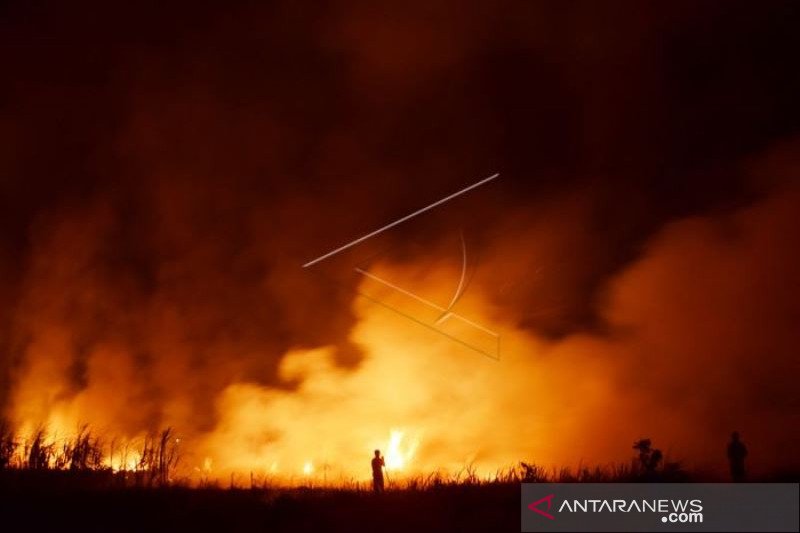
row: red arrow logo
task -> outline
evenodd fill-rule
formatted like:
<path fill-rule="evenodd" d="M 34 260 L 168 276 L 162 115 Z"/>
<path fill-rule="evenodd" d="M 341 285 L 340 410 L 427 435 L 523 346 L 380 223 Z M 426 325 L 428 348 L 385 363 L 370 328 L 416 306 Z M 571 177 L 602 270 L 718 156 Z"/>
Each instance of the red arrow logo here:
<path fill-rule="evenodd" d="M 552 506 L 552 499 L 554 498 L 554 494 L 551 494 L 540 499 L 532 503 L 527 507 L 531 510 L 549 519 L 554 520 L 554 516 L 538 508 L 537 506 L 546 501 L 547 503 L 547 510 L 549 511 Z"/>

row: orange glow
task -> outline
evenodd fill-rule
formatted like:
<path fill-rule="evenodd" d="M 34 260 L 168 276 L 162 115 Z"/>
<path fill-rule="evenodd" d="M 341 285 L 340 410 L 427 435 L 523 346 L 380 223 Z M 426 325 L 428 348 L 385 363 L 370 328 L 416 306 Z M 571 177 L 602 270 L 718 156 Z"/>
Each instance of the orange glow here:
<path fill-rule="evenodd" d="M 211 432 L 185 436 L 180 442 L 184 475 L 227 480 L 232 473 L 266 475 L 273 481 L 291 484 L 309 476 L 332 483 L 348 480 L 369 481 L 372 450 L 381 449 L 388 470 L 401 478 L 434 471 L 456 473 L 470 463 L 482 478 L 534 455 L 540 463 L 555 465 L 572 461 L 576 447 L 567 443 L 591 428 L 591 420 L 601 419 L 595 410 L 607 404 L 611 394 L 607 381 L 608 369 L 582 354 L 596 350 L 588 343 L 572 342 L 554 350 L 536 339 L 507 327 L 501 362 L 493 360 L 362 298 L 353 302 L 358 321 L 350 340 L 363 348 L 365 357 L 355 369 L 345 369 L 335 364 L 333 347 L 290 351 L 284 355 L 277 370 L 280 381 L 293 386 L 268 387 L 245 381 L 229 384 L 214 401 L 218 421 Z M 108 402 L 109 411 L 100 408 L 105 393 L 119 395 L 101 384 L 70 398 L 55 400 L 43 411 L 52 425 L 57 420 L 60 427 L 75 427 L 79 420 L 94 421 L 108 427 L 119 406 Z M 90 366 L 90 381 L 114 379 L 127 384 L 126 365 L 109 366 L 101 362 L 122 356 L 110 346 Z M 474 290 L 459 301 L 459 312 L 480 322 L 498 324 L 491 307 Z M 442 287 L 456 271 L 441 264 L 419 289 L 441 300 Z M 378 266 L 373 271 L 404 284 L 413 285 L 415 273 Z M 139 456 L 131 454 L 124 458 L 117 452 L 106 462 L 114 469 L 135 469 Z M 561 399 L 568 385 L 590 408 L 565 404 Z M 563 368 L 583 368 L 581 375 L 565 375 Z M 28 376 L 31 383 L 42 378 L 36 372 Z M 23 388 L 18 393 L 33 394 L 33 389 Z M 552 354 L 545 360 L 540 355 L 548 351 Z M 620 450 L 627 455 L 627 440 Z M 180 428 L 180 417 L 171 423 Z M 535 410 L 527 402 L 536 402 Z"/>
<path fill-rule="evenodd" d="M 110 455 L 105 458 L 104 464 L 115 472 L 124 471 L 136 471 L 139 467 L 141 458 L 141 454 L 136 451 L 132 451 L 128 452 L 123 452 Z"/>
<path fill-rule="evenodd" d="M 381 449 L 393 481 L 433 472 L 456 474 L 468 468 L 482 479 L 521 461 L 531 461 L 545 468 L 630 461 L 632 440 L 647 435 L 681 460 L 726 460 L 719 452 L 730 428 L 781 427 L 781 412 L 762 413 L 741 408 L 735 421 L 727 415 L 729 403 L 746 401 L 735 383 L 739 366 L 727 363 L 730 352 L 748 361 L 762 341 L 746 338 L 747 326 L 760 315 L 734 303 L 745 292 L 761 296 L 761 286 L 741 281 L 782 279 L 755 261 L 734 261 L 729 242 L 716 243 L 717 225 L 701 219 L 675 224 L 651 245 L 653 249 L 610 282 L 602 313 L 609 333 L 576 333 L 544 339 L 519 325 L 490 295 L 493 273 L 476 277 L 454 311 L 501 333 L 499 362 L 363 297 L 351 300 L 354 325 L 347 328 L 345 342 L 358 348 L 359 356 L 342 365 L 338 345 L 294 349 L 273 354 L 254 349 L 248 366 L 227 366 L 229 354 L 252 348 L 226 340 L 213 345 L 215 366 L 193 376 L 198 354 L 184 347 L 177 310 L 159 308 L 151 349 L 171 356 L 153 359 L 147 375 L 136 365 L 138 354 L 113 341 L 95 345 L 81 355 L 81 384 L 75 385 L 71 330 L 55 319 L 37 315 L 37 329 L 14 376 L 9 415 L 19 437 L 29 443 L 38 428 L 45 427 L 49 442 L 59 446 L 85 422 L 103 441 L 104 464 L 113 471 L 140 469 L 144 440 L 154 425 L 176 429 L 171 441 L 180 455 L 178 476 L 228 481 L 240 474 L 281 484 L 370 482 L 373 451 Z M 444 262 L 423 265 L 375 263 L 369 271 L 402 287 L 412 288 L 431 301 L 448 302 L 461 265 Z M 774 236 L 786 234 L 796 212 L 776 201 L 737 215 L 753 258 L 766 256 Z M 713 428 L 701 422 L 709 413 L 726 418 Z M 303 310 L 297 321 L 311 329 L 318 326 Z M 397 294 L 383 293 L 388 305 L 404 306 Z M 690 289 L 695 279 L 704 280 L 701 299 Z M 783 449 L 779 434 L 766 434 L 776 449 Z M 232 369 L 228 376 L 206 389 L 203 384 Z M 697 324 L 716 334 L 711 338 L 697 334 Z M 710 398 L 685 394 L 685 390 L 705 390 Z M 685 256 L 695 258 L 691 268 L 683 268 Z M 786 268 L 776 257 L 768 268 Z M 214 393 L 200 398 L 196 388 Z M 714 277 L 724 270 L 730 277 Z"/>
<path fill-rule="evenodd" d="M 329 482 L 348 479 L 367 480 L 372 476 L 369 463 L 374 449 L 382 450 L 387 469 L 402 477 L 437 471 L 456 473 L 471 462 L 484 477 L 529 455 L 538 446 L 540 458 L 555 461 L 565 457 L 552 454 L 561 441 L 544 432 L 536 419 L 526 421 L 526 406 L 513 398 L 523 397 L 528 386 L 540 391 L 553 390 L 552 377 L 544 366 L 537 371 L 534 360 L 523 355 L 540 349 L 534 340 L 523 336 L 510 339 L 502 364 L 474 352 L 433 331 L 367 301 L 357 300 L 354 307 L 360 319 L 351 339 L 365 349 L 366 357 L 355 370 L 337 367 L 332 348 L 291 351 L 284 356 L 277 372 L 283 381 L 296 384 L 291 390 L 263 387 L 250 383 L 235 383 L 226 388 L 217 401 L 219 420 L 214 432 L 205 436 L 199 444 L 204 454 L 215 457 L 215 474 L 232 471 L 253 471 L 267 473 L 290 482 L 293 476 L 326 476 Z M 487 321 L 485 303 L 465 298 L 461 304 L 465 314 Z M 608 392 L 602 387 L 587 384 L 586 397 L 600 399 Z M 430 278 L 431 286 L 451 273 L 443 269 L 437 278 Z M 602 375 L 595 372 L 589 381 L 602 382 Z M 300 466 L 277 471 L 275 464 Z M 402 272 L 392 272 L 393 279 L 403 278 Z"/>
<path fill-rule="evenodd" d="M 413 457 L 419 442 L 418 440 L 414 440 L 404 439 L 405 435 L 403 431 L 392 429 L 390 438 L 385 455 L 385 462 L 387 470 L 401 470 L 410 462 Z"/>

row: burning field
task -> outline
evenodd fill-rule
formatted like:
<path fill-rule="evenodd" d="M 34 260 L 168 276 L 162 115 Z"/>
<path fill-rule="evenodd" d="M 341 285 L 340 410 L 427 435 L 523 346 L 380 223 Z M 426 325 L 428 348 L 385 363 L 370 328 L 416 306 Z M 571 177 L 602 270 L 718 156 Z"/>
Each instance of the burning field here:
<path fill-rule="evenodd" d="M 458 307 L 460 313 L 495 327 L 501 334 L 500 359 L 494 359 L 354 292 L 348 303 L 316 301 L 302 293 L 322 289 L 295 264 L 284 266 L 287 279 L 266 277 L 251 295 L 237 275 L 218 272 L 208 290 L 222 296 L 232 291 L 256 308 L 274 292 L 298 290 L 288 304 L 297 306 L 298 333 L 328 321 L 320 306 L 343 305 L 327 313 L 351 317 L 344 337 L 329 345 L 281 350 L 271 345 L 271 314 L 230 318 L 226 307 L 192 287 L 171 295 L 174 285 L 158 286 L 148 295 L 136 294 L 102 256 L 116 222 L 108 211 L 61 221 L 37 247 L 13 320 L 12 334 L 20 343 L 7 403 L 9 425 L 20 444 L 9 462 L 25 463 L 34 439 L 51 448 L 46 464 L 55 467 L 60 446 L 76 440 L 83 427 L 99 444 L 100 464 L 115 470 L 136 470 L 145 464 L 146 449 L 162 429 L 173 428 L 165 445 L 180 458 L 172 475 L 194 482 L 254 475 L 287 484 L 331 484 L 370 480 L 368 460 L 373 449 L 384 450 L 389 475 L 400 476 L 439 471 L 454 473 L 468 465 L 486 478 L 525 459 L 548 466 L 624 462 L 630 458 L 629 442 L 643 434 L 668 445 L 671 457 L 694 467 L 721 470 L 725 457 L 718 452 L 731 428 L 741 428 L 757 448 L 774 451 L 752 462 L 762 474 L 783 466 L 793 444 L 782 423 L 796 418 L 793 407 L 796 362 L 790 352 L 796 331 L 788 318 L 797 302 L 783 287 L 797 281 L 798 259 L 789 242 L 799 228 L 797 189 L 787 189 L 725 216 L 675 220 L 648 243 L 643 254 L 608 282 L 600 312 L 605 331 L 572 333 L 553 339 L 531 333 L 509 319 L 508 310 L 520 305 L 508 292 L 546 290 L 550 287 L 503 288 L 505 257 L 518 245 L 533 265 L 512 267 L 532 270 L 554 250 L 536 250 L 536 231 L 492 242 Z M 424 273 L 411 262 L 401 260 L 374 264 L 372 270 L 431 297 L 450 289 L 459 265 L 426 261 Z"/>
<path fill-rule="evenodd" d="M 60 487 L 72 476 L 95 488 L 175 490 L 174 498 L 255 488 L 312 498 L 304 489 L 359 494 L 372 484 L 371 458 L 380 449 L 389 490 L 445 488 L 447 503 L 472 501 L 458 487 L 476 487 L 512 504 L 522 480 L 635 480 L 645 473 L 666 480 L 727 480 L 726 444 L 736 430 L 746 444 L 748 479 L 795 479 L 799 469 L 798 348 L 800 341 L 800 115 L 795 6 L 664 5 L 526 4 L 465 9 L 451 2 L 383 12 L 366 2 L 302 9 L 291 3 L 128 13 L 92 1 L 86 9 L 14 2 L 0 9 L 0 55 L 7 80 L 0 91 L 0 480 L 3 486 Z M 658 450 L 652 473 L 630 444 L 648 438 Z"/>

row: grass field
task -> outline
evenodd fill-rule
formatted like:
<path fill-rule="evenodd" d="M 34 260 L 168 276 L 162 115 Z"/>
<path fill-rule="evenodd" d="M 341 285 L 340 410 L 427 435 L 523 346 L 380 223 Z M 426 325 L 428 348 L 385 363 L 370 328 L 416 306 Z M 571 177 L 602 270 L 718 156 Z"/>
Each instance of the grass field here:
<path fill-rule="evenodd" d="M 640 454 L 627 463 L 601 466 L 549 469 L 531 463 L 521 462 L 481 478 L 471 464 L 452 474 L 439 472 L 400 478 L 389 478 L 387 492 L 374 495 L 368 482 L 341 480 L 323 484 L 306 480 L 307 486 L 279 486 L 256 474 L 232 476 L 225 481 L 181 479 L 176 468 L 177 462 L 168 429 L 143 442 L 130 469 L 112 468 L 105 462 L 102 441 L 86 431 L 57 444 L 42 433 L 25 442 L 0 430 L 0 531 L 78 531 L 83 532 L 144 531 L 390 531 L 416 532 L 431 531 L 519 531 L 520 482 L 668 482 L 729 481 L 708 473 L 687 471 L 678 463 L 665 460 L 646 438 L 633 445 Z M 752 481 L 798 481 L 797 472 Z"/>
<path fill-rule="evenodd" d="M 391 491 L 378 495 L 363 491 L 319 489 L 266 490 L 161 488 L 153 489 L 68 490 L 53 488 L 3 491 L 2 515 L 4 524 L 23 523 L 26 530 L 47 531 L 332 531 L 519 531 L 519 486 L 514 484 L 497 484 L 490 486 L 449 486 L 427 491 Z M 4 532 L 15 529 L 3 527 Z"/>
<path fill-rule="evenodd" d="M 445 479 L 429 476 L 412 479 L 381 494 L 374 494 L 364 486 L 345 488 L 232 488 L 168 486 L 154 487 L 125 487 L 116 476 L 93 472 L 45 471 L 0 471 L 0 531 L 146 532 L 151 531 L 272 531 L 396 532 L 453 531 L 519 531 L 520 481 L 644 481 L 649 479 L 633 472 L 608 469 L 586 469 L 581 473 L 564 470 L 546 476 L 542 469 L 527 470 L 540 478 L 484 481 Z M 797 475 L 775 478 L 760 481 L 797 481 Z M 657 481 L 675 481 L 658 473 Z M 681 473 L 683 481 L 693 481 L 690 475 Z M 525 467 L 514 471 L 525 476 Z"/>

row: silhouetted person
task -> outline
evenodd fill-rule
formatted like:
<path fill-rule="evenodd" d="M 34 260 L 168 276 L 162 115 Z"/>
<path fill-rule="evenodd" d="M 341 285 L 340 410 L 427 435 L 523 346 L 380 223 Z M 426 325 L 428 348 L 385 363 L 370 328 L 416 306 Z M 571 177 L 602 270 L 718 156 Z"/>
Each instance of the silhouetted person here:
<path fill-rule="evenodd" d="M 377 493 L 384 492 L 384 485 L 383 468 L 385 464 L 384 458 L 380 454 L 380 450 L 374 450 L 374 457 L 371 462 L 373 479 L 373 490 Z"/>
<path fill-rule="evenodd" d="M 734 431 L 731 436 L 731 440 L 727 448 L 727 452 L 732 480 L 735 482 L 742 482 L 745 477 L 745 467 L 744 462 L 747 455 L 747 449 L 740 439 L 739 433 Z"/>

